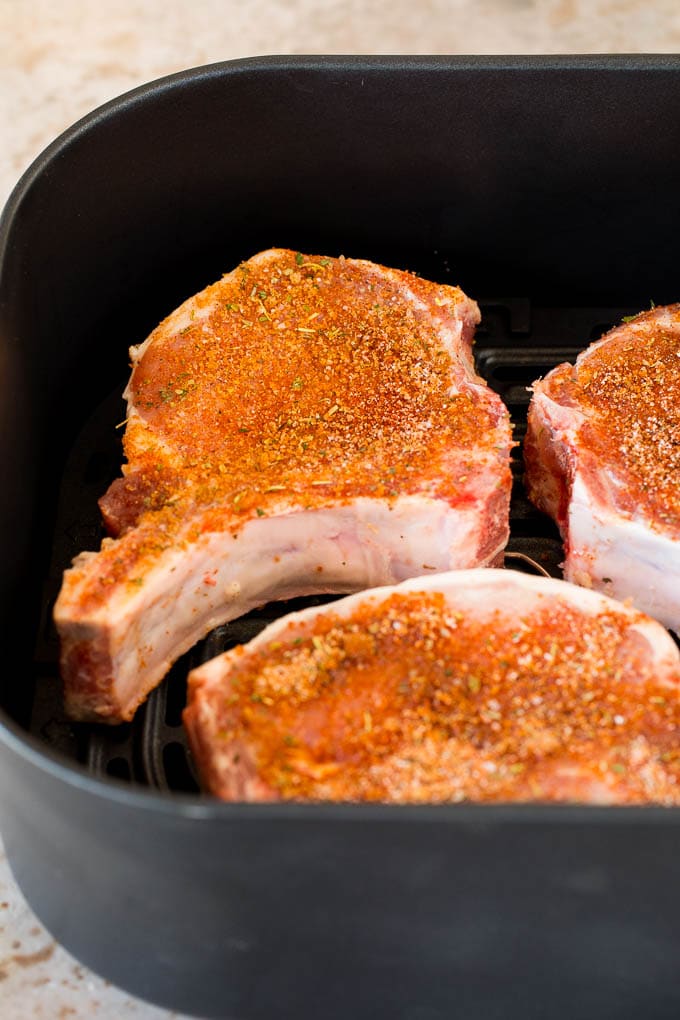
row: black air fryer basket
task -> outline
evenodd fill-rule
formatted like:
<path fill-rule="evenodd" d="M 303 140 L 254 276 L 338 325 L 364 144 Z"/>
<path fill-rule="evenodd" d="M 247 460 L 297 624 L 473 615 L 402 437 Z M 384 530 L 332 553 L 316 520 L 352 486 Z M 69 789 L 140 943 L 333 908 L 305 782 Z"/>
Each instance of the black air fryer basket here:
<path fill-rule="evenodd" d="M 63 571 L 77 551 L 96 548 L 102 536 L 96 500 L 119 470 L 127 351 L 179 302 L 258 250 L 272 246 L 367 258 L 461 285 L 483 308 L 476 349 L 479 371 L 507 401 L 522 440 L 530 383 L 633 311 L 680 298 L 676 248 L 680 214 L 680 57 L 603 58 L 276 58 L 220 64 L 182 73 L 136 90 L 90 115 L 57 140 L 26 173 L 10 200 L 0 230 L 1 477 L 0 587 L 4 666 L 0 694 L 0 823 L 14 872 L 32 906 L 57 939 L 92 968 L 138 996 L 200 1016 L 253 1020 L 299 1017 L 447 1020 L 455 1018 L 677 1018 L 680 1013 L 680 813 L 677 809 L 546 806 L 226 805 L 200 795 L 180 723 L 189 667 L 250 636 L 289 606 L 269 606 L 216 631 L 180 661 L 130 725 L 111 728 L 71 724 L 63 715 L 51 612 Z M 534 511 L 523 497 L 518 449 L 510 550 L 528 554 L 558 576 L 561 548 L 554 526 Z"/>

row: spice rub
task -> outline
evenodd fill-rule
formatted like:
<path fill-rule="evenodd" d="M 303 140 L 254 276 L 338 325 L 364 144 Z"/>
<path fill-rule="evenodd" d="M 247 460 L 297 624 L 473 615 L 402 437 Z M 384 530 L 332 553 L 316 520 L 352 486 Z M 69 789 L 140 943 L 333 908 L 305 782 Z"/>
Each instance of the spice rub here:
<path fill-rule="evenodd" d="M 278 621 L 253 641 L 190 674 L 190 698 L 184 719 L 208 790 L 226 799 L 267 799 L 432 802 L 546 800 L 609 803 L 680 803 L 680 657 L 664 629 L 636 611 L 562 582 L 493 570 L 459 572 L 370 593 Z"/>

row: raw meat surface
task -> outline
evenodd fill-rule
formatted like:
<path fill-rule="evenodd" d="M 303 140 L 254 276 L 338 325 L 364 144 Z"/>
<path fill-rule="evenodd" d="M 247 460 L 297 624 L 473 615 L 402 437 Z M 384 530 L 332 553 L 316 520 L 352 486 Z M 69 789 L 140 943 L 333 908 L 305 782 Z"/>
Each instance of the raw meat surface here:
<path fill-rule="evenodd" d="M 680 632 L 680 304 L 649 310 L 614 329 L 580 355 L 574 366 L 563 363 L 534 385 L 524 450 L 528 493 L 533 502 L 557 521 L 565 544 L 565 578 L 623 599 L 631 598 L 636 606 Z"/>
<path fill-rule="evenodd" d="M 514 801 L 536 800 L 599 803 L 680 803 L 680 652 L 661 625 L 630 607 L 562 581 L 491 569 L 452 572 L 354 595 L 326 606 L 282 617 L 250 641 L 190 672 L 185 724 L 205 788 L 224 800 L 335 800 L 403 802 Z"/>
<path fill-rule="evenodd" d="M 111 534 L 98 553 L 83 553 L 66 574 L 54 614 L 62 643 L 61 663 L 68 712 L 77 719 L 127 720 L 177 657 L 213 628 L 267 601 L 305 594 L 350 592 L 424 573 L 494 563 L 508 536 L 511 434 L 507 410 L 475 373 L 470 349 L 479 309 L 462 291 L 364 261 L 305 256 L 291 251 L 272 250 L 259 254 L 181 306 L 132 352 L 133 370 L 127 390 L 126 466 L 101 503 Z"/>

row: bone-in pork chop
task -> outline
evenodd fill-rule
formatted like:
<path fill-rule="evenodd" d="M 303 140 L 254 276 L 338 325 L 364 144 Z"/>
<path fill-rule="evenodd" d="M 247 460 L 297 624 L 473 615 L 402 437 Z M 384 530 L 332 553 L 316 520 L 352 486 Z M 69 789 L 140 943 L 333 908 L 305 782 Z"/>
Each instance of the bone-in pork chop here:
<path fill-rule="evenodd" d="M 335 800 L 409 802 L 550 800 L 601 803 L 680 802 L 680 655 L 670 636 L 656 621 L 611 599 L 564 582 L 493 569 L 452 572 L 363 593 L 279 619 L 250 642 L 210 661 L 189 674 L 189 703 L 183 717 L 205 788 L 225 800 Z"/>
<path fill-rule="evenodd" d="M 534 385 L 525 444 L 526 479 L 530 499 L 558 522 L 565 544 L 565 575 L 567 579 L 621 598 L 632 598 L 636 606 L 680 632 L 680 304 L 649 310 L 614 329 L 580 355 L 574 366 L 563 363 Z"/>
<path fill-rule="evenodd" d="M 61 663 L 68 712 L 77 719 L 127 720 L 176 658 L 214 627 L 270 600 L 315 593 L 344 593 L 429 572 L 494 563 L 508 535 L 510 425 L 505 407 L 474 372 L 470 347 L 479 309 L 462 291 L 364 261 L 303 256 L 290 251 L 272 250 L 259 254 L 181 306 L 132 354 L 134 368 L 127 390 L 126 466 L 101 503 L 111 534 L 99 552 L 82 554 L 66 574 L 54 614 L 62 643 Z"/>

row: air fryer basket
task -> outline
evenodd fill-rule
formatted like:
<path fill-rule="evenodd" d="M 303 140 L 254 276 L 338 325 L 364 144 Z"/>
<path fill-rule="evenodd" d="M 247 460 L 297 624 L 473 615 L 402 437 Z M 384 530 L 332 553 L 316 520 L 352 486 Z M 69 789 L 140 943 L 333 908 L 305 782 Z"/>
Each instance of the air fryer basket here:
<path fill-rule="evenodd" d="M 127 349 L 185 297 L 256 251 L 272 245 L 370 258 L 463 286 L 483 307 L 476 347 L 478 370 L 507 401 L 521 443 L 531 382 L 634 310 L 678 298 L 673 250 L 680 208 L 680 60 L 673 57 L 535 59 L 272 58 L 200 68 L 140 89 L 96 112 L 53 144 L 22 180 L 5 213 L 0 234 L 0 337 L 5 386 L 0 447 L 5 487 L 1 555 L 4 658 L 0 736 L 0 820 L 12 866 L 31 903 L 56 936 L 83 961 L 135 993 L 177 1009 L 213 1017 L 327 1016 L 460 1017 L 676 1016 L 680 1007 L 678 904 L 680 817 L 676 810 L 525 806 L 221 805 L 199 795 L 181 724 L 187 669 L 254 633 L 289 606 L 269 606 L 217 630 L 181 660 L 130 725 L 111 728 L 71 724 L 62 713 L 52 609 L 64 567 L 79 550 L 97 547 L 102 535 L 96 501 L 119 470 Z M 562 549 L 555 529 L 523 497 L 520 448 L 515 457 L 510 549 L 527 554 L 558 577 Z"/>

